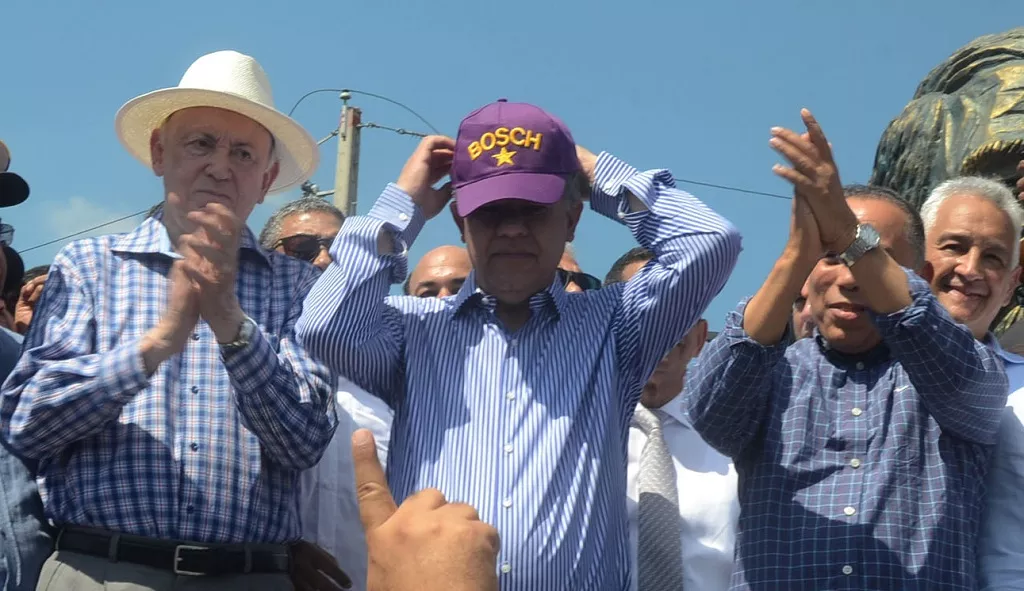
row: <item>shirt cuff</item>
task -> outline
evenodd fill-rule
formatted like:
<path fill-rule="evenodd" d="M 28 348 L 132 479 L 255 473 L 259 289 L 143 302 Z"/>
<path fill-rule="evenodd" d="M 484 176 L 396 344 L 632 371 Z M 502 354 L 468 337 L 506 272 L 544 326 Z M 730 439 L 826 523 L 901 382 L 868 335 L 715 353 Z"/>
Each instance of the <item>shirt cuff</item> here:
<path fill-rule="evenodd" d="M 149 379 L 146 373 L 145 364 L 139 340 L 115 348 L 103 357 L 103 363 L 100 373 L 100 382 L 108 385 L 104 389 L 109 392 L 115 393 L 115 399 L 122 403 L 126 403 L 130 400 L 140 391 L 149 385 Z"/>
<path fill-rule="evenodd" d="M 389 228 L 396 235 L 395 254 L 404 254 L 413 243 L 424 226 L 426 219 L 421 210 L 407 193 L 393 183 L 389 183 L 368 214 L 369 217 L 385 222 Z"/>
<path fill-rule="evenodd" d="M 791 322 L 787 326 L 783 337 L 778 343 L 771 345 L 764 345 L 750 337 L 743 327 L 745 310 L 752 297 L 748 297 L 740 302 L 736 309 L 728 314 L 725 325 L 721 334 L 726 339 L 729 346 L 742 346 L 761 351 L 758 361 L 773 357 L 778 358 L 782 356 L 787 348 L 793 344 Z"/>
<path fill-rule="evenodd" d="M 914 272 L 906 268 L 902 268 L 908 279 L 910 293 L 912 300 L 911 304 L 901 310 L 887 314 L 873 314 L 874 321 L 883 337 L 893 335 L 901 328 L 907 328 L 917 326 L 927 321 L 928 312 L 935 306 L 939 305 L 928 283 Z"/>
<path fill-rule="evenodd" d="M 272 378 L 277 366 L 276 353 L 257 325 L 247 346 L 234 350 L 226 350 L 221 347 L 221 358 L 230 377 L 239 391 L 250 392 L 257 392 Z"/>

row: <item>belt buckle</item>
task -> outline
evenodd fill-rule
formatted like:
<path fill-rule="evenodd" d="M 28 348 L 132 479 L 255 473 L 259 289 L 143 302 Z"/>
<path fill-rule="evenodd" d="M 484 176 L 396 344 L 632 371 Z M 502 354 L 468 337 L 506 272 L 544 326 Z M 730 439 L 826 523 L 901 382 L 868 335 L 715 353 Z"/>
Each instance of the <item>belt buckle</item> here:
<path fill-rule="evenodd" d="M 202 546 L 186 545 L 179 545 L 175 547 L 174 556 L 173 572 L 177 575 L 194 576 L 205 576 L 207 573 L 189 571 L 179 568 L 179 565 L 182 559 L 180 554 L 182 550 L 190 550 L 207 551 L 210 549 Z"/>

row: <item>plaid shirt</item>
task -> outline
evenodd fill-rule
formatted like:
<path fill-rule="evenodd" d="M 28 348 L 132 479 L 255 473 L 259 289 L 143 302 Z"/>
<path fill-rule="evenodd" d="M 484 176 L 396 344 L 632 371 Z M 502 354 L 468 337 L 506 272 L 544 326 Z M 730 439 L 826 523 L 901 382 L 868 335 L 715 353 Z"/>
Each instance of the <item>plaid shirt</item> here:
<path fill-rule="evenodd" d="M 141 337 L 161 319 L 170 289 L 168 274 L 174 253 L 159 214 L 128 234 L 87 239 L 69 244 L 56 257 L 23 349 L 23 356 L 3 387 L 0 417 L 3 436 L 19 453 L 39 460 L 40 490 L 48 517 L 58 523 L 90 526 L 150 537 L 217 543 L 251 542 L 282 543 L 299 538 L 298 485 L 300 471 L 317 463 L 335 429 L 330 373 L 296 346 L 292 328 L 301 312 L 303 298 L 319 274 L 311 265 L 259 249 L 249 229 L 244 230 L 236 289 L 243 311 L 260 326 L 248 347 L 234 352 L 221 351 L 209 326 L 201 319 L 183 353 L 172 357 L 147 378 L 139 348 Z"/>
<path fill-rule="evenodd" d="M 820 336 L 767 347 L 755 343 L 742 329 L 744 305 L 729 316 L 726 327 L 701 357 L 685 389 L 688 412 L 695 428 L 711 445 L 734 458 L 739 475 L 741 512 L 737 542 L 737 561 L 730 589 L 841 590 L 972 590 L 976 588 L 975 554 L 986 472 L 1009 388 L 998 356 L 950 318 L 921 278 L 909 273 L 913 304 L 898 313 L 874 317 L 885 343 L 864 355 L 850 356 L 829 349 Z"/>

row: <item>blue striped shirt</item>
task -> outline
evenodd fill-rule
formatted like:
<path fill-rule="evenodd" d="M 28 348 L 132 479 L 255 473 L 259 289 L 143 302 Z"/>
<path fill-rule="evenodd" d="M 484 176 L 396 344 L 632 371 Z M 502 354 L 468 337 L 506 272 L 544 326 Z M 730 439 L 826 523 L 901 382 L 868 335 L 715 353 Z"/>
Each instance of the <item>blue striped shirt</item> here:
<path fill-rule="evenodd" d="M 305 296 L 319 274 L 313 266 L 260 248 L 247 228 L 243 236 L 236 290 L 243 311 L 261 327 L 244 350 L 223 352 L 209 326 L 201 319 L 183 353 L 169 358 L 147 379 L 140 351 L 141 338 L 161 319 L 170 289 L 168 274 L 174 254 L 164 224 L 151 217 L 129 234 L 79 240 L 64 248 L 54 260 L 19 362 L 3 387 L 0 415 L 3 437 L 21 454 L 39 460 L 40 491 L 48 517 L 58 523 L 90 526 L 150 537 L 217 543 L 251 542 L 284 543 L 300 537 L 298 482 L 300 471 L 315 464 L 330 441 L 335 426 L 330 373 L 298 348 L 292 332 Z"/>
<path fill-rule="evenodd" d="M 741 515 L 738 526 L 736 565 L 731 590 L 882 590 L 923 591 L 976 589 L 976 548 L 986 473 L 1008 392 L 1007 379 L 998 356 L 950 317 L 921 278 L 909 272 L 913 303 L 901 312 L 874 316 L 884 343 L 864 355 L 843 355 L 827 347 L 820 336 L 766 347 L 750 339 L 742 328 L 745 303 L 729 316 L 726 326 L 701 356 L 684 389 L 686 409 L 696 430 L 715 448 L 733 458 L 739 475 Z"/>
<path fill-rule="evenodd" d="M 629 582 L 625 487 L 627 427 L 642 387 L 665 352 L 678 342 L 724 285 L 741 249 L 737 229 L 691 196 L 675 188 L 668 170 L 640 172 L 605 153 L 598 158 L 591 208 L 627 225 L 641 244 L 654 250 L 655 258 L 628 283 L 580 294 L 568 294 L 557 283 L 530 298 L 531 319 L 510 335 L 495 316 L 495 298 L 478 290 L 473 273 L 456 296 L 442 299 L 388 297 L 389 286 L 405 279 L 408 248 L 425 222 L 422 214 L 405 192 L 390 184 L 367 216 L 348 219 L 331 249 L 333 262 L 310 293 L 296 332 L 309 351 L 336 371 L 387 401 L 396 410 L 387 473 L 397 501 L 423 488 L 437 487 L 449 501 L 469 503 L 500 532 L 499 576 L 504 590 L 625 589 Z M 393 232 L 400 253 L 378 254 L 378 237 L 382 231 Z M 628 193 L 644 204 L 630 210 Z"/>

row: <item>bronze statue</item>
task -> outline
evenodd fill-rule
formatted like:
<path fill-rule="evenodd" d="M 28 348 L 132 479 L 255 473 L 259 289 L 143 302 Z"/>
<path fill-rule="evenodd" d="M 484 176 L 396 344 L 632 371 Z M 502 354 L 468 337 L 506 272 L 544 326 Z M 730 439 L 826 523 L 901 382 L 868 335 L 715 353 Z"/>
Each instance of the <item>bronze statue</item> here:
<path fill-rule="evenodd" d="M 897 190 L 918 209 L 927 197 L 930 190 L 943 181 L 956 176 L 975 175 L 994 177 L 1014 188 L 1019 177 L 1018 166 L 1024 158 L 1024 26 L 1007 32 L 979 37 L 960 49 L 931 71 L 918 86 L 913 98 L 900 115 L 888 125 L 878 145 L 871 182 Z M 1024 287 L 1019 287 L 1014 303 L 997 317 L 994 327 L 998 335 L 1024 314 Z"/>

